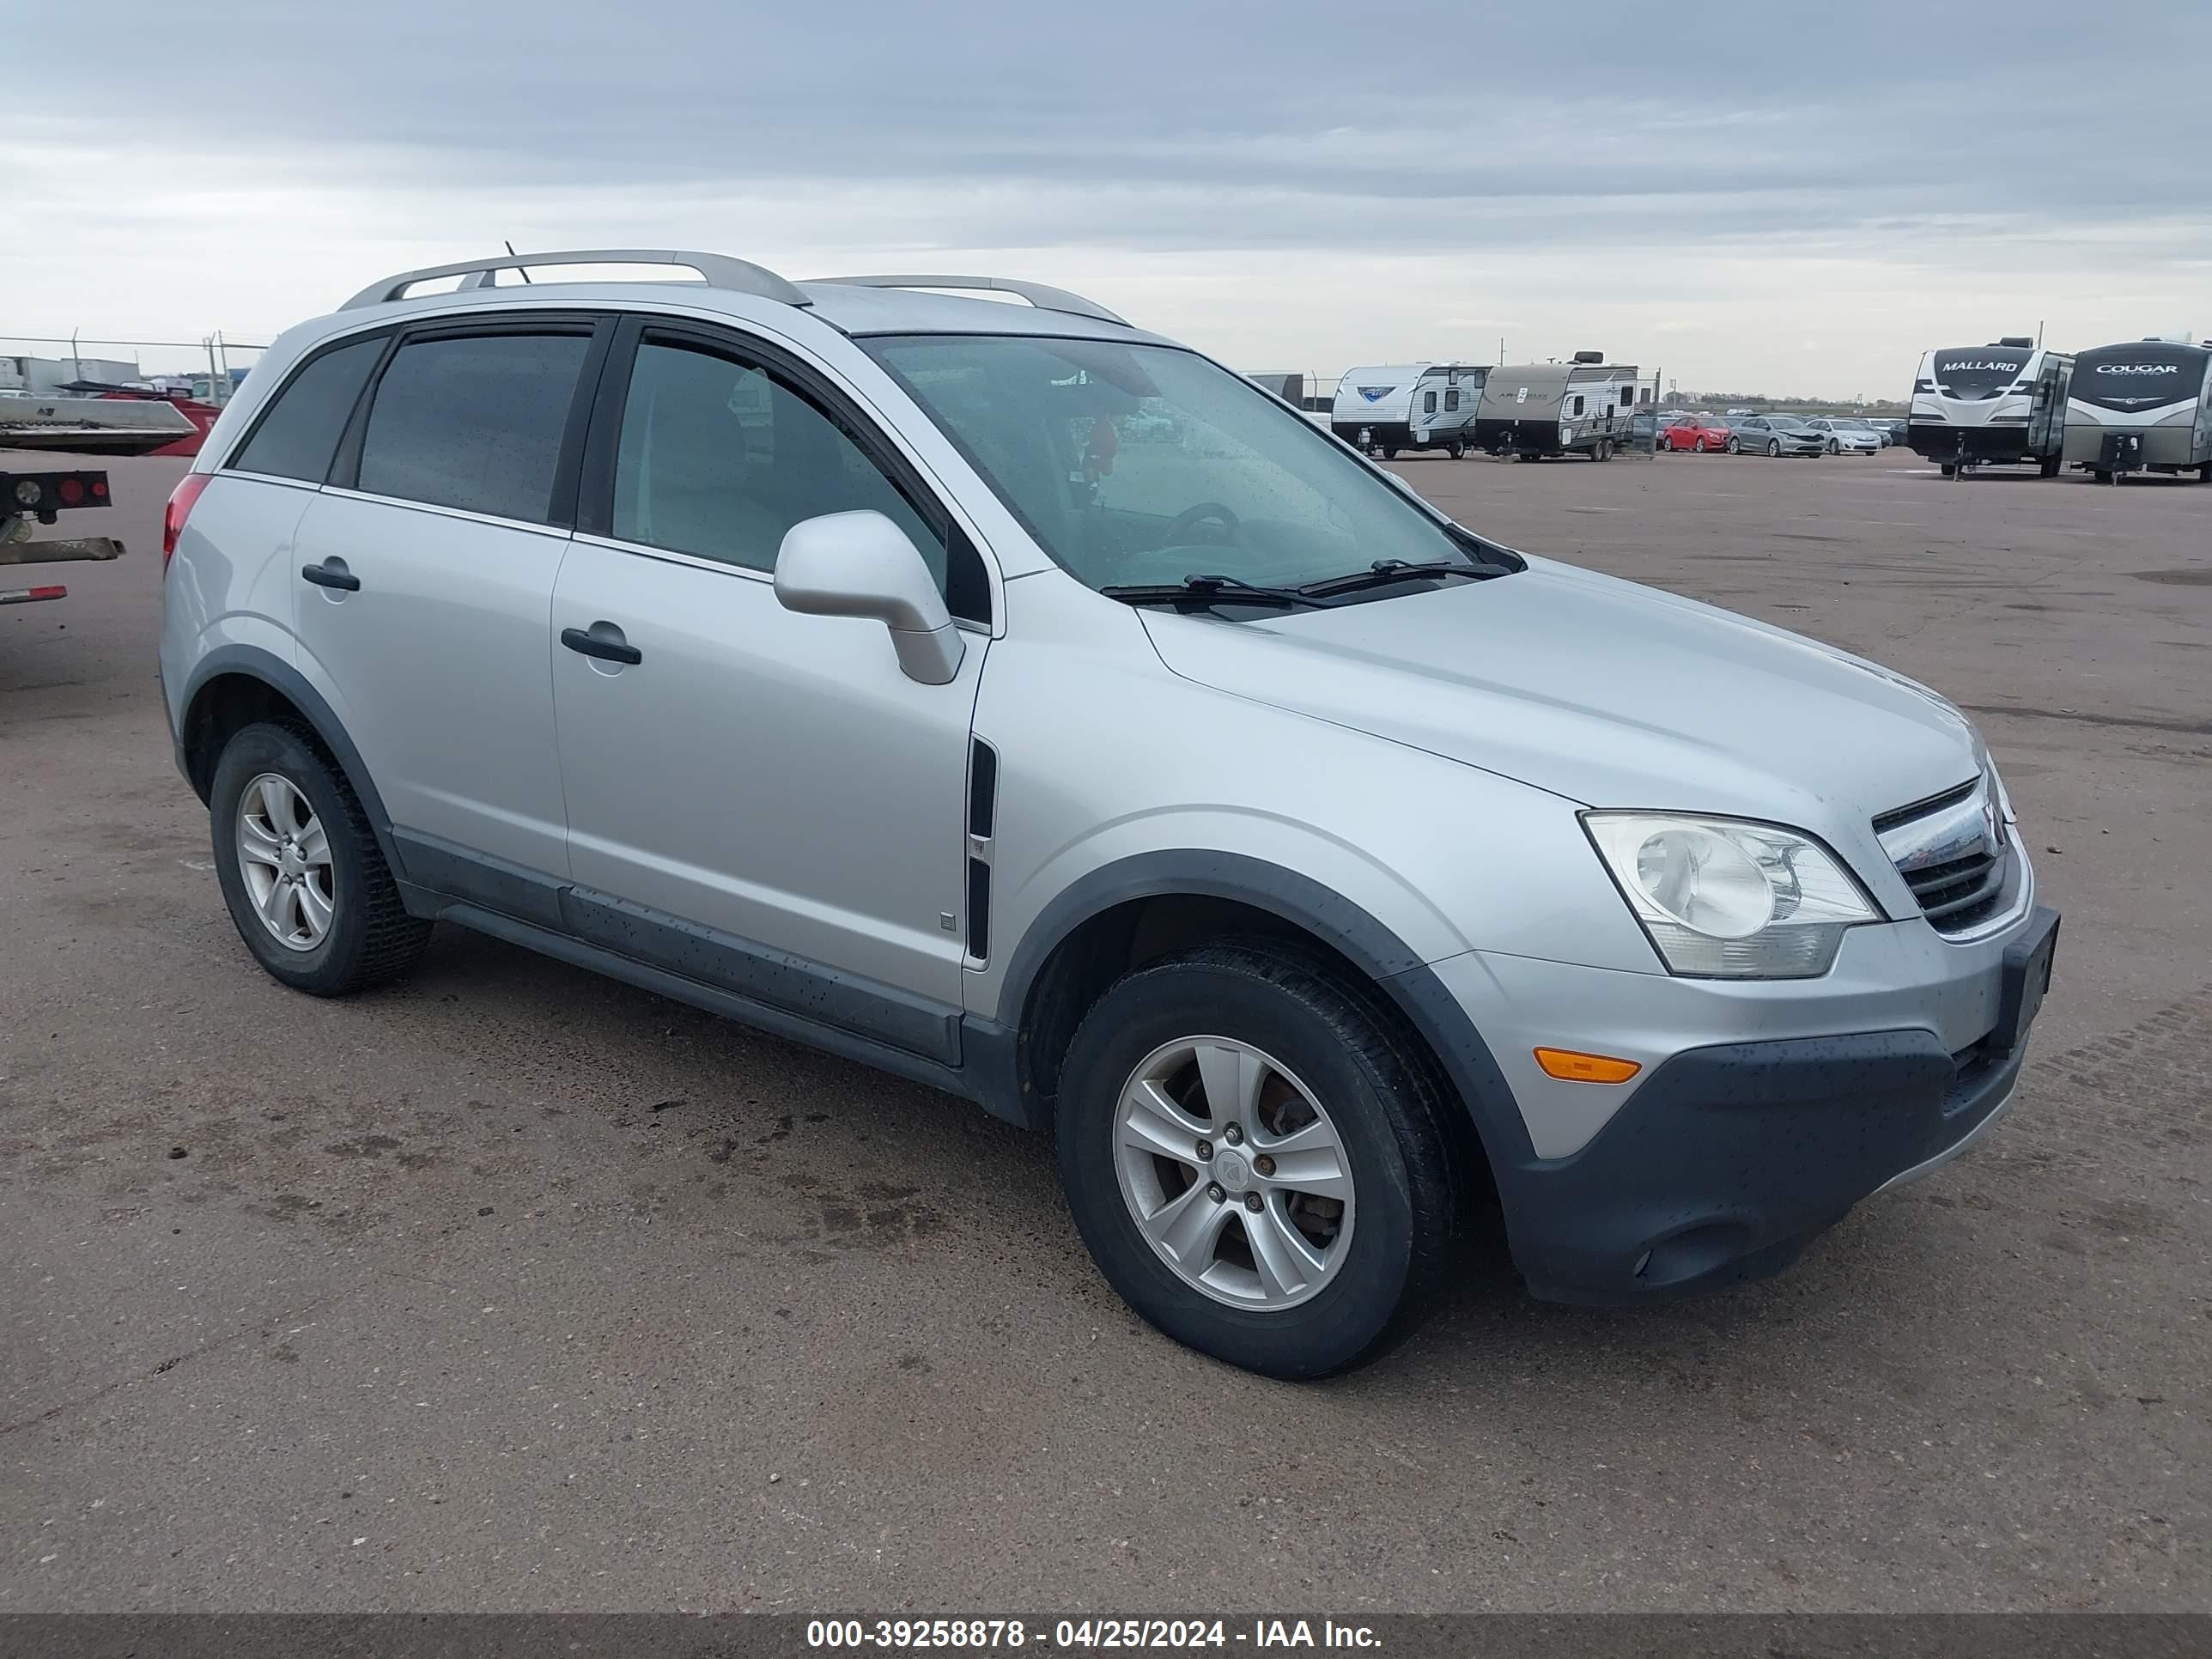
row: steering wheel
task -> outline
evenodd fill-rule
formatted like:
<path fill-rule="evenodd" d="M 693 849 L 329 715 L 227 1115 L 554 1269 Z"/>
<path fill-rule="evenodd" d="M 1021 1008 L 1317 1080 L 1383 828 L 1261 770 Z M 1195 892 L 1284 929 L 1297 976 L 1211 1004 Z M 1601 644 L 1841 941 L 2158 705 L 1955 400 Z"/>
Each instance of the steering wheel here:
<path fill-rule="evenodd" d="M 1225 530 L 1223 544 L 1235 544 L 1241 523 L 1231 507 L 1217 501 L 1205 501 L 1195 504 L 1176 515 L 1163 533 L 1159 546 L 1163 548 L 1181 544 L 1199 524 L 1210 520 L 1218 521 Z"/>

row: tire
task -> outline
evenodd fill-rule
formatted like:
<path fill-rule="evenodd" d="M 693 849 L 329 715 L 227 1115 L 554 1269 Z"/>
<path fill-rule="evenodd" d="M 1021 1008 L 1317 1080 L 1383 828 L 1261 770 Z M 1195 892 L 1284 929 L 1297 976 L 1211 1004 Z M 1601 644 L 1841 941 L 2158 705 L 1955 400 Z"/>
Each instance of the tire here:
<path fill-rule="evenodd" d="M 1425 1060 L 1398 1032 L 1367 987 L 1345 984 L 1320 965 L 1263 944 L 1205 946 L 1126 975 L 1085 1014 L 1067 1054 L 1057 1116 L 1058 1155 L 1064 1187 L 1079 1229 L 1105 1278 L 1136 1312 L 1168 1336 L 1234 1365 L 1291 1381 L 1329 1376 L 1374 1359 L 1416 1327 L 1447 1272 L 1463 1202 L 1438 1091 Z M 1265 1085 L 1259 1101 L 1297 1100 L 1302 1086 L 1322 1110 L 1350 1180 L 1349 1231 L 1338 1231 L 1313 1289 L 1277 1308 L 1233 1304 L 1231 1295 L 1267 1293 L 1236 1191 L 1241 1181 L 1257 1192 L 1261 1115 L 1240 1140 L 1217 1127 L 1209 1159 L 1170 1159 L 1123 1149 L 1121 1112 L 1125 1089 L 1147 1071 L 1195 1089 L 1198 1071 L 1178 1053 L 1182 1041 L 1200 1036 L 1232 1041 L 1291 1075 Z M 1203 1290 L 1139 1229 L 1139 1205 L 1157 1200 L 1156 1214 L 1185 1204 L 1190 1215 L 1210 1218 L 1216 1242 L 1190 1247 L 1239 1291 Z M 1187 1113 L 1170 1137 L 1224 1121 Z M 1216 1201 L 1200 1169 L 1219 1171 L 1229 1194 Z M 1280 1214 L 1272 1196 L 1260 1201 L 1271 1223 Z M 1179 1097 L 1196 1106 L 1206 1098 L 1200 1087 Z M 1155 1182 L 1142 1196 L 1124 1195 L 1146 1181 Z"/>
<path fill-rule="evenodd" d="M 1445 447 L 1448 458 L 1455 461 L 1462 459 L 1466 452 L 1466 446 L 1461 441 L 1455 440 L 1448 443 Z"/>
<path fill-rule="evenodd" d="M 1694 441 L 1692 447 L 1694 453 L 1704 453 L 1706 450 L 1706 442 L 1703 436 L 1699 436 Z"/>
<path fill-rule="evenodd" d="M 1740 440 L 1732 434 L 1725 442 L 1724 448 L 1726 453 L 1731 455 L 1738 455 L 1742 452 Z"/>
<path fill-rule="evenodd" d="M 1939 464 L 1939 470 L 1942 477 L 1948 479 L 1955 477 L 1958 474 L 1959 469 L 1955 463 L 1946 462 Z"/>
<path fill-rule="evenodd" d="M 393 979 L 411 968 L 428 941 L 433 924 L 408 915 L 365 813 L 345 780 L 307 728 L 289 724 L 258 723 L 243 727 L 228 739 L 216 766 L 210 794 L 214 859 L 223 896 L 242 940 L 267 973 L 287 986 L 319 996 L 339 996 Z M 258 824 L 277 824 L 280 814 L 267 805 L 270 794 L 283 793 L 270 778 L 289 786 L 312 818 L 293 811 L 294 825 L 319 827 L 327 860 L 307 866 L 294 888 L 327 894 L 327 919 L 320 935 L 305 943 L 313 927 L 307 897 L 290 902 L 284 914 L 303 942 L 288 945 L 263 919 L 254 889 L 271 874 L 241 850 L 249 817 Z"/>
<path fill-rule="evenodd" d="M 2198 467 L 2198 481 L 2202 483 L 2212 483 L 2212 461 L 2208 461 Z"/>
<path fill-rule="evenodd" d="M 1778 439 L 1770 442 L 1767 453 L 1770 459 L 1779 459 L 1782 454 L 1782 447 Z"/>
<path fill-rule="evenodd" d="M 2061 469 L 2061 459 L 2055 457 L 2041 459 L 2039 465 L 2039 476 L 2045 478 L 2057 477 Z M 2212 468 L 2207 468 L 2207 479 L 2212 479 Z"/>
<path fill-rule="evenodd" d="M 1826 453 L 1834 455 L 1839 453 L 1840 446 L 1837 441 L 1832 439 L 1827 441 Z"/>
<path fill-rule="evenodd" d="M 1382 459 L 1387 462 L 1395 460 L 1399 453 L 1396 446 L 1384 445 L 1382 449 Z"/>

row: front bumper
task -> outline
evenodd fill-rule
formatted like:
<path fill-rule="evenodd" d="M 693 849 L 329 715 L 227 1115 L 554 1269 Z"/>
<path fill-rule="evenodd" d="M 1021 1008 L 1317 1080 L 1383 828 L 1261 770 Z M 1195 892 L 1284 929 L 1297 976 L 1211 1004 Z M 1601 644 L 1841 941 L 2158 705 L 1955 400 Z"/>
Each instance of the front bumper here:
<path fill-rule="evenodd" d="M 1915 422 L 1908 427 L 1908 444 L 1914 453 L 1929 461 L 2003 465 L 2021 464 L 2036 459 L 2030 449 L 2027 428 L 2023 423 L 1972 425 Z"/>
<path fill-rule="evenodd" d="M 1745 984 L 1617 973 L 1476 954 L 1434 966 L 1486 1035 L 1529 1134 L 1514 1149 L 1488 1146 L 1515 1261 L 1535 1296 L 1554 1301 L 1607 1304 L 1659 1301 L 1746 1282 L 1785 1267 L 1809 1241 L 1871 1194 L 1928 1172 L 1969 1146 L 2008 1106 L 2026 1052 L 2028 1021 L 2006 1036 L 2022 975 L 2058 922 L 2055 911 L 2032 909 L 2011 927 L 1972 945 L 1953 945 L 1922 924 L 1877 927 L 1823 980 Z M 1631 1085 L 1558 1083 L 1543 1078 L 1529 1053 L 1534 1042 L 1651 1059 Z"/>

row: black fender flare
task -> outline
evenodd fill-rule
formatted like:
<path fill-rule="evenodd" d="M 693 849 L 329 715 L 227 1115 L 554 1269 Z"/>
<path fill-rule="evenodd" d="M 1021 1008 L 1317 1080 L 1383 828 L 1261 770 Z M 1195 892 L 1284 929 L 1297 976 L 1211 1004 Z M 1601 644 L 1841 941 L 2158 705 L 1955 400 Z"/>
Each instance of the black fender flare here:
<path fill-rule="evenodd" d="M 290 702 L 311 727 L 337 764 L 367 816 L 388 867 L 404 880 L 406 869 L 392 835 L 389 816 L 360 752 L 325 699 L 295 668 L 264 647 L 233 642 L 216 648 L 195 664 L 187 681 L 173 738 L 179 769 L 199 792 L 187 764 L 185 744 L 200 697 L 216 679 L 240 675 L 264 683 Z"/>
<path fill-rule="evenodd" d="M 1000 993 L 997 1026 L 1018 1032 L 1037 976 L 1057 947 L 1086 921 L 1129 900 L 1173 894 L 1231 900 L 1267 912 L 1328 943 L 1363 971 L 1384 992 L 1430 1048 L 1470 1117 L 1501 1188 L 1510 1170 L 1534 1160 L 1533 1145 L 1512 1091 L 1474 1021 L 1424 961 L 1389 928 L 1347 896 L 1299 872 L 1249 856 L 1203 849 L 1171 849 L 1137 854 L 1101 866 L 1075 881 L 1042 909 L 1013 950 Z"/>

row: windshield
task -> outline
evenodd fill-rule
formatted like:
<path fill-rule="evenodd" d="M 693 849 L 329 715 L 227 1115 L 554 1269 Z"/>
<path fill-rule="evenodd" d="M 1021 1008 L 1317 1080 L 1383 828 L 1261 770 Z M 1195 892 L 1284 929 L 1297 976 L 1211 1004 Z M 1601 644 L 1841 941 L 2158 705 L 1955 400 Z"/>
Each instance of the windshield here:
<path fill-rule="evenodd" d="M 1788 430 L 1811 429 L 1808 422 L 1801 418 L 1784 416 L 1769 416 L 1769 425 L 1776 428 Z"/>
<path fill-rule="evenodd" d="M 1238 376 L 1182 348 L 1019 336 L 876 337 L 860 341 L 926 410 L 1055 562 L 1091 588 L 1179 583 L 1201 574 L 1278 588 L 1366 571 L 1380 562 L 1475 563 L 1478 541 L 1455 537 L 1335 441 Z"/>

